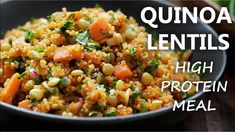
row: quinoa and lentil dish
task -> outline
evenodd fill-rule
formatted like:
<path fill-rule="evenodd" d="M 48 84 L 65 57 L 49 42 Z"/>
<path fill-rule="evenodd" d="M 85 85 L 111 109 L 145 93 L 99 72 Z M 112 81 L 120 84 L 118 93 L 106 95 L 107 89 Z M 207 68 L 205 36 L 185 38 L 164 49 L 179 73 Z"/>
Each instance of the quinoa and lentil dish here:
<path fill-rule="evenodd" d="M 66 116 L 79 116 L 83 117 L 92 116 L 123 116 L 160 109 L 172 105 L 175 100 L 181 100 L 187 98 L 195 93 L 193 89 L 186 93 L 176 91 L 171 93 L 170 90 L 161 91 L 161 82 L 164 80 L 193 81 L 200 80 L 199 75 L 190 73 L 175 73 L 174 69 L 177 61 L 182 62 L 188 61 L 191 55 L 191 51 L 147 51 L 147 33 L 144 27 L 138 25 L 134 18 L 130 17 L 129 18 L 120 11 L 109 11 L 105 12 L 101 7 L 95 8 L 82 8 L 80 11 L 70 12 L 63 8 L 61 12 L 56 12 L 46 18 L 32 19 L 23 25 L 8 31 L 0 42 L 1 49 L 0 56 L 0 100 L 18 107 L 30 110 Z M 158 44 L 157 37 L 153 35 L 153 43 Z"/>

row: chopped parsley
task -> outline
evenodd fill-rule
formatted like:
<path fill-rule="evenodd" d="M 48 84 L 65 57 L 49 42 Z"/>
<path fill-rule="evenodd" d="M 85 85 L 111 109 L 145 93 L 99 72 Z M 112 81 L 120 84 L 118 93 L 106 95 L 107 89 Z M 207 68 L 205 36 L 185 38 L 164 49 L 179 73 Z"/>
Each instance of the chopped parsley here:
<path fill-rule="evenodd" d="M 131 97 L 134 99 L 141 95 L 141 93 L 139 89 L 140 88 L 135 88 L 135 89 Z"/>
<path fill-rule="evenodd" d="M 26 31 L 25 36 L 25 41 L 28 42 L 32 39 L 33 39 L 33 38 L 35 35 L 35 33 L 31 31 Z"/>
<path fill-rule="evenodd" d="M 90 48 L 97 50 L 101 50 L 103 48 L 101 46 L 95 45 L 89 45 Z"/>
<path fill-rule="evenodd" d="M 133 99 L 137 98 L 138 96 L 143 99 L 147 100 L 147 96 L 146 98 L 141 92 L 139 88 L 135 88 L 131 97 Z"/>
<path fill-rule="evenodd" d="M 115 112 L 109 112 L 111 113 L 106 113 L 105 116 L 116 116 L 117 113 Z"/>
<path fill-rule="evenodd" d="M 83 71 L 85 75 L 86 74 L 87 74 L 89 70 L 89 68 L 87 66 L 86 69 L 85 67 Z"/>
<path fill-rule="evenodd" d="M 42 47 L 38 47 L 40 48 L 36 48 L 35 50 L 40 53 L 43 52 L 44 52 L 45 49 Z"/>
<path fill-rule="evenodd" d="M 111 21 L 115 21 L 116 20 L 114 14 L 112 14 Z"/>
<path fill-rule="evenodd" d="M 112 81 L 113 85 L 117 85 L 116 84 L 118 80 L 114 78 Z"/>
<path fill-rule="evenodd" d="M 0 58 L 0 60 L 5 61 L 11 62 L 14 61 L 14 58 Z"/>
<path fill-rule="evenodd" d="M 159 66 L 160 62 L 156 60 L 155 60 L 151 62 L 150 66 L 147 67 L 146 72 L 150 73 L 148 74 L 153 74 L 156 68 Z"/>
<path fill-rule="evenodd" d="M 89 51 L 96 50 L 101 50 L 103 48 L 101 46 L 95 45 L 90 45 L 87 44 L 83 45 L 85 47 L 83 48 Z"/>
<path fill-rule="evenodd" d="M 140 113 L 145 112 L 147 112 L 148 111 L 147 107 L 147 103 L 145 101 L 141 101 L 140 112 Z"/>
<path fill-rule="evenodd" d="M 41 80 L 39 76 L 37 76 L 34 80 L 34 85 L 39 85 Z"/>
<path fill-rule="evenodd" d="M 46 18 L 48 19 L 46 20 L 51 20 L 52 19 L 52 15 L 48 15 Z"/>
<path fill-rule="evenodd" d="M 135 55 L 135 49 L 133 47 L 129 49 L 129 54 L 133 55 L 134 53 Z"/>
<path fill-rule="evenodd" d="M 66 20 L 66 22 L 63 27 L 60 28 L 60 31 L 63 32 L 64 32 L 71 27 L 74 23 L 72 21 L 68 20 Z"/>

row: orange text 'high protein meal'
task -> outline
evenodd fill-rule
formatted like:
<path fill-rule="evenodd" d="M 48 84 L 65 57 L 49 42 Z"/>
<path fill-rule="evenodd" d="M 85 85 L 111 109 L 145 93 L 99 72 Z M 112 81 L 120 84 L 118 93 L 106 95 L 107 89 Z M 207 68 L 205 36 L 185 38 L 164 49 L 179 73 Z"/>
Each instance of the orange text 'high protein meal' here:
<path fill-rule="evenodd" d="M 186 93 L 176 91 L 172 92 L 169 90 L 161 91 L 161 82 L 165 80 L 176 80 L 182 82 L 187 80 L 192 81 L 200 80 L 199 74 L 189 73 L 175 73 L 174 70 L 176 62 L 182 63 L 189 60 L 192 51 L 147 51 L 147 33 L 144 27 L 140 26 L 132 17 L 129 18 L 120 11 L 109 11 L 105 12 L 101 7 L 95 8 L 82 8 L 80 11 L 70 12 L 63 8 L 61 12 L 56 12 L 46 18 L 32 19 L 24 25 L 8 31 L 0 42 L 1 49 L 0 56 L 0 100 L 18 107 L 34 111 L 54 114 L 66 116 L 77 116 L 81 117 L 94 116 L 123 116 L 160 109 L 172 105 L 175 100 L 181 100 L 191 96 L 196 92 L 193 89 Z M 157 44 L 158 42 L 156 34 L 153 37 L 153 42 Z"/>

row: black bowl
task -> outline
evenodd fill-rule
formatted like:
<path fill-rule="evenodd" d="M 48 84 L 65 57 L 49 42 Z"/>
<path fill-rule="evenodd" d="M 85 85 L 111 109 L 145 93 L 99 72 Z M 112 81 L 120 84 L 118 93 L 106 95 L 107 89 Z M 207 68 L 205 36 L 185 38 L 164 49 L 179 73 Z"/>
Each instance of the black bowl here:
<path fill-rule="evenodd" d="M 140 13 L 142 8 L 148 6 L 156 7 L 156 8 L 161 6 L 165 8 L 173 5 L 169 3 L 151 0 L 139 1 L 71 1 L 62 1 L 48 0 L 46 1 L 11 1 L 1 2 L 1 37 L 8 30 L 19 25 L 23 24 L 31 18 L 32 16 L 37 17 L 43 17 L 47 16 L 56 11 L 61 10 L 62 7 L 65 7 L 69 10 L 78 10 L 84 7 L 94 7 L 95 3 L 99 3 L 105 10 L 115 10 L 119 9 L 128 16 L 133 16 L 141 25 L 145 26 L 148 32 L 156 31 L 159 33 L 164 33 L 169 34 L 173 33 L 179 35 L 183 33 L 212 34 L 213 36 L 213 45 L 220 45 L 218 40 L 218 36 L 212 28 L 205 24 L 199 21 L 197 24 L 188 23 L 186 24 L 172 24 L 174 23 L 166 24 L 159 24 L 159 28 L 157 30 L 150 27 L 142 22 L 140 18 Z M 176 123 L 183 119 L 188 113 L 188 112 L 177 111 L 173 112 L 171 107 L 164 108 L 159 110 L 143 113 L 122 117 L 81 117 L 73 118 L 41 113 L 20 109 L 14 106 L 10 105 L 0 102 L 1 116 L 9 114 L 12 118 L 12 115 L 19 117 L 18 119 L 22 119 L 26 117 L 30 119 L 48 121 L 52 123 L 65 124 L 75 124 L 86 125 L 90 125 L 119 124 L 123 124 L 129 122 L 134 122 L 152 121 L 158 124 L 155 125 L 156 128 Z M 208 80 L 215 81 L 219 80 L 222 75 L 226 65 L 226 51 L 203 51 L 195 50 L 192 57 L 190 61 L 194 62 L 199 60 L 203 62 L 207 62 L 214 61 L 213 73 L 206 73 L 202 79 L 203 80 Z M 194 99 L 198 101 L 204 99 L 208 97 L 209 93 L 198 92 L 198 93 L 190 98 L 188 99 Z M 189 40 L 185 41 L 190 44 Z M 200 42 L 198 39 L 195 43 Z M 200 45 L 196 45 L 197 48 Z"/>

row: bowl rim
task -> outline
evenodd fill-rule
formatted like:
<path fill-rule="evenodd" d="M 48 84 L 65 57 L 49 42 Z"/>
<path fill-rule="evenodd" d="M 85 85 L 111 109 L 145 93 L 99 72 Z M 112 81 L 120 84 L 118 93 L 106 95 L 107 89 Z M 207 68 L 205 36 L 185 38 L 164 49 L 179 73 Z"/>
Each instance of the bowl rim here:
<path fill-rule="evenodd" d="M 60 122 L 72 121 L 73 122 L 93 123 L 97 123 L 101 124 L 105 122 L 105 123 L 120 122 L 125 122 L 129 121 L 138 120 L 155 117 L 171 112 L 175 112 L 177 111 L 172 111 L 173 105 L 159 109 L 159 110 L 150 111 L 142 113 L 134 114 L 125 116 L 121 116 L 101 117 L 70 117 L 52 114 L 37 112 L 29 110 L 23 109 L 17 107 L 0 101 L 0 109 L 6 110 L 13 113 L 13 112 L 19 114 L 19 115 L 23 115 L 27 117 L 31 117 L 41 119 L 48 120 L 52 120 Z M 223 62 L 221 66 L 221 70 L 219 70 L 215 77 L 213 81 L 217 81 L 220 80 L 223 75 L 224 74 L 227 63 L 227 51 L 222 50 L 224 51 L 220 51 L 222 55 Z M 209 94 L 204 92 L 200 91 L 194 95 L 184 101 L 188 102 L 187 101 L 195 99 L 196 100 L 200 98 L 204 95 Z M 215 30 L 213 30 L 209 25 L 202 23 L 198 18 L 198 23 L 205 26 L 206 30 L 208 30 L 213 35 L 217 37 L 218 39 L 218 35 Z M 150 0 L 148 1 L 152 1 L 169 6 L 175 7 L 176 5 L 172 3 L 166 1 Z M 0 4 L 1 5 L 13 1 L 21 1 L 19 0 L 2 0 Z M 138 1 L 145 1 L 143 0 L 135 0 Z M 26 0 L 20 0 L 23 1 L 28 1 Z M 129 1 L 133 1 L 131 0 L 126 0 Z M 113 0 L 110 0 L 110 1 L 114 1 Z M 117 1 L 118 0 L 114 0 L 115 1 Z M 49 0 L 44 0 L 47 1 Z M 104 1 L 106 0 L 101 0 Z"/>

